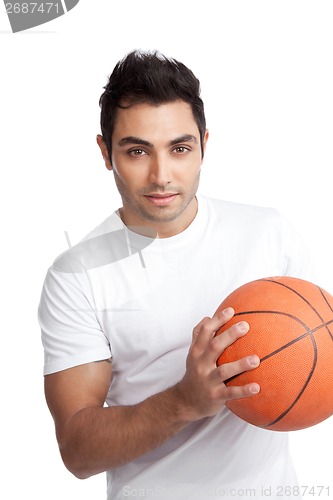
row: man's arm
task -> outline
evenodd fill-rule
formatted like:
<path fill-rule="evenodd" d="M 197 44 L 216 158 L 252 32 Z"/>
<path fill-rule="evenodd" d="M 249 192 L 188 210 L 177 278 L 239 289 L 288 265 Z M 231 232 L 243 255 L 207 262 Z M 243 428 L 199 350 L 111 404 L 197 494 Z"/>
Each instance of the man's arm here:
<path fill-rule="evenodd" d="M 73 474 L 80 478 L 85 478 L 129 462 L 154 449 L 172 437 L 191 422 L 217 413 L 228 399 L 232 399 L 251 396 L 260 390 L 257 384 L 235 387 L 227 387 L 223 381 L 241 372 L 255 368 L 259 363 L 258 357 L 249 357 L 217 367 L 216 360 L 225 348 L 247 332 L 249 326 L 243 322 L 228 329 L 221 335 L 215 337 L 215 332 L 232 317 L 233 310 L 218 312 L 213 318 L 205 318 L 193 329 L 193 339 L 188 354 L 185 375 L 179 383 L 135 405 L 127 406 L 103 407 L 111 381 L 112 373 L 112 364 L 108 361 L 90 363 L 45 376 L 45 391 L 47 402 L 54 419 L 59 447 L 64 463 Z"/>

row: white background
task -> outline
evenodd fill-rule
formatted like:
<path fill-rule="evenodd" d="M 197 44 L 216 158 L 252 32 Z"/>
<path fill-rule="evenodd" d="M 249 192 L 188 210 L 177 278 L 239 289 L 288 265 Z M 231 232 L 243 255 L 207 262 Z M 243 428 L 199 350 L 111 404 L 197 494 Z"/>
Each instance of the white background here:
<path fill-rule="evenodd" d="M 1 404 L 0 444 L 3 461 L 0 486 L 0 497 L 7 500 L 19 498 L 61 500 L 105 498 L 105 475 L 82 481 L 75 479 L 62 465 L 55 440 L 52 420 L 44 403 L 42 371 L 43 362 L 37 311 L 42 283 L 48 266 L 67 246 L 65 230 L 73 244 L 120 205 L 110 172 L 105 169 L 95 142 L 99 127 L 98 100 L 109 74 L 117 61 L 134 48 L 157 49 L 184 62 L 200 78 L 210 136 L 200 191 L 205 194 L 226 199 L 276 207 L 296 225 L 317 263 L 321 286 L 333 293 L 332 244 L 332 187 L 333 77 L 332 66 L 333 44 L 333 3 L 325 0 L 301 1 L 240 0 L 215 2 L 138 0 L 81 0 L 77 7 L 61 18 L 26 32 L 12 34 L 2 4 L 0 8 L 0 126 L 1 252 L 2 270 L 0 283 L 2 295 Z M 302 485 L 330 487 L 333 496 L 333 448 L 332 423 L 330 419 L 317 427 L 291 434 L 291 446 Z M 320 495 L 316 488 L 314 499 Z"/>

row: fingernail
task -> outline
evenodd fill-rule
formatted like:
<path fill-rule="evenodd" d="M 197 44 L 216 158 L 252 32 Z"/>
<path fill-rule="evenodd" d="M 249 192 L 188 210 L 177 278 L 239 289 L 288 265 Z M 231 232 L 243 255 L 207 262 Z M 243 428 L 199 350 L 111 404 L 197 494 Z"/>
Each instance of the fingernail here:
<path fill-rule="evenodd" d="M 256 393 L 260 392 L 260 386 L 258 384 L 254 383 L 252 383 L 249 388 L 251 393 L 254 394 L 258 394 Z"/>
<path fill-rule="evenodd" d="M 238 323 L 237 324 L 237 328 L 239 332 L 241 332 L 245 333 L 249 330 L 249 326 L 247 322 L 243 321 L 242 321 Z"/>
<path fill-rule="evenodd" d="M 235 313 L 234 312 L 233 308 L 229 307 L 227 307 L 227 308 L 223 310 L 223 314 L 226 316 L 231 316 Z"/>
<path fill-rule="evenodd" d="M 249 364 L 253 367 L 255 367 L 259 365 L 260 361 L 259 357 L 255 355 L 251 355 L 253 356 L 249 356 L 248 360 Z"/>

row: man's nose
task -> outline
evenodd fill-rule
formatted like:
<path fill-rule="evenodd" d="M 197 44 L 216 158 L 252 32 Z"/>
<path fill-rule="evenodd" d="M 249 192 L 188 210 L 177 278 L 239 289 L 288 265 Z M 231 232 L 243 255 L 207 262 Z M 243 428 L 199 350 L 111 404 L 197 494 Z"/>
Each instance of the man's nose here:
<path fill-rule="evenodd" d="M 149 176 L 150 174 L 150 183 L 157 184 L 162 186 L 171 183 L 172 179 L 172 174 L 170 166 L 166 155 L 160 154 L 162 155 L 154 155 L 151 160 L 150 169 Z"/>

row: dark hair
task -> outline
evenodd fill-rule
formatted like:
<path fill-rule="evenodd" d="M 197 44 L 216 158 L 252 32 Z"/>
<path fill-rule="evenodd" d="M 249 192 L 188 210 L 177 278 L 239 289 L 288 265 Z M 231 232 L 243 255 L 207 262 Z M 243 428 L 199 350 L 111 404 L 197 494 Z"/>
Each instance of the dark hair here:
<path fill-rule="evenodd" d="M 125 100 L 128 105 L 140 103 L 150 103 L 158 105 L 179 100 L 185 101 L 190 105 L 200 133 L 202 157 L 204 153 L 203 143 L 206 127 L 206 123 L 203 103 L 200 97 L 200 82 L 185 65 L 173 59 L 169 59 L 157 51 L 151 52 L 133 51 L 117 63 L 101 96 L 99 102 L 101 109 L 101 130 L 111 162 L 112 148 L 112 136 L 117 112 L 117 108 L 125 108 Z"/>

